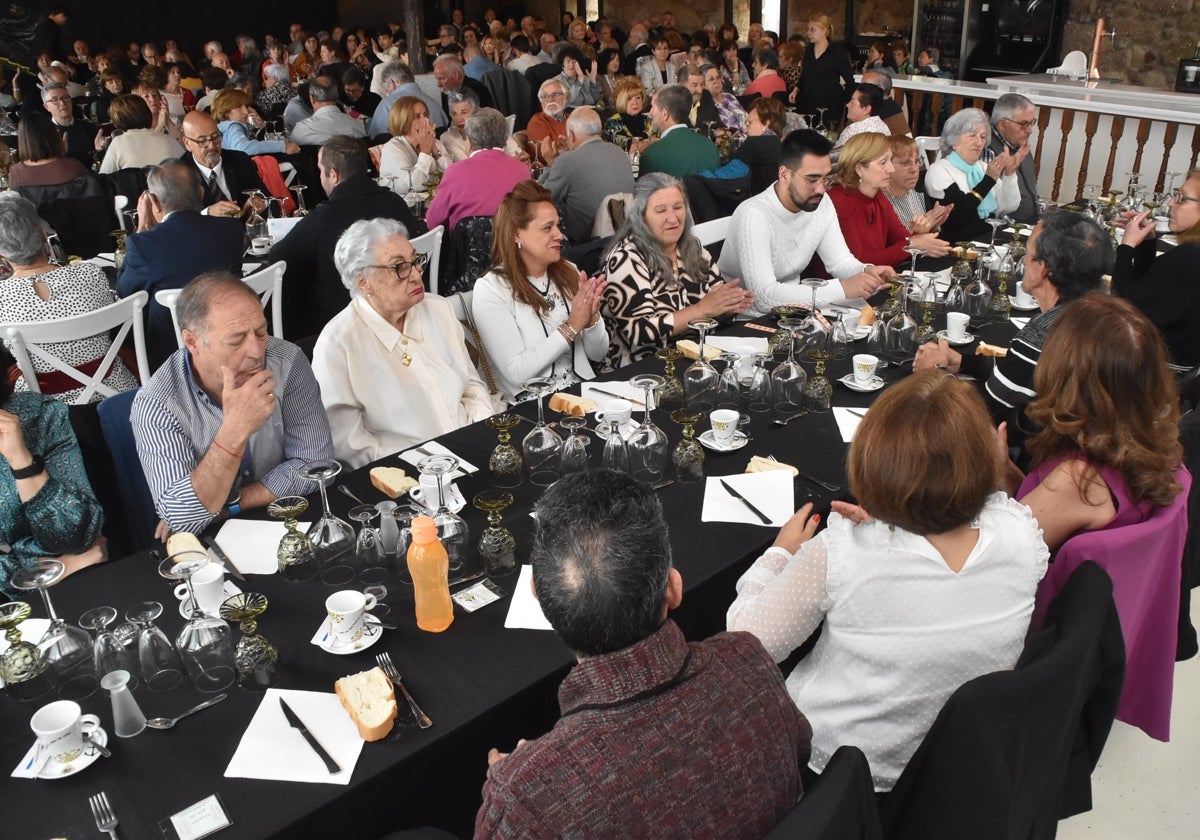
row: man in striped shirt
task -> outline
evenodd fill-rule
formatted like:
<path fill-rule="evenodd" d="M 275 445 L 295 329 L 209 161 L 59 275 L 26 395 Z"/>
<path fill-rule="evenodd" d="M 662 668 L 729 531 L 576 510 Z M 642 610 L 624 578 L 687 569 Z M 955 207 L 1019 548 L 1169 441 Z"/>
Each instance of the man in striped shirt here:
<path fill-rule="evenodd" d="M 313 484 L 300 475 L 306 462 L 334 458 L 331 436 L 318 385 L 303 353 L 293 344 L 269 336 L 259 297 L 240 280 L 226 273 L 203 274 L 187 285 L 179 298 L 177 311 L 185 347 L 173 353 L 145 385 L 133 402 L 131 420 L 140 458 L 161 522 L 156 536 L 164 539 L 168 530 L 198 532 L 219 515 L 267 505 L 276 498 L 310 492 Z"/>

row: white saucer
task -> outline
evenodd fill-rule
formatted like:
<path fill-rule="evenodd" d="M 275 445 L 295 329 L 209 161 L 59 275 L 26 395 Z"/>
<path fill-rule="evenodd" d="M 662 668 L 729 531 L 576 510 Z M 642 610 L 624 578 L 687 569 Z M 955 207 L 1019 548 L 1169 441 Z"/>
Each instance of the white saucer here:
<path fill-rule="evenodd" d="M 39 772 L 36 778 L 48 780 L 58 779 L 73 775 L 92 765 L 95 761 L 101 757 L 101 753 L 96 747 L 85 742 L 85 747 L 82 753 L 73 761 L 63 764 L 50 760 Z M 108 737 L 106 732 L 102 727 L 98 726 L 89 733 L 100 746 L 106 746 L 108 742 Z"/>
<path fill-rule="evenodd" d="M 1035 300 L 1031 305 L 1027 306 L 1019 304 L 1017 298 L 1013 296 L 1009 296 L 1011 306 L 1014 310 L 1021 311 L 1035 311 L 1040 308 Z"/>
<path fill-rule="evenodd" d="M 857 392 L 874 392 L 884 387 L 884 381 L 878 376 L 873 377 L 870 383 L 866 385 L 861 384 L 854 378 L 853 374 L 848 374 L 837 380 L 850 389 Z"/>
<path fill-rule="evenodd" d="M 180 616 L 185 619 L 190 619 L 191 615 L 184 610 L 187 603 L 186 599 L 179 602 L 178 609 Z M 219 613 L 211 613 L 205 612 L 204 615 L 210 618 L 219 618 Z"/>
<path fill-rule="evenodd" d="M 640 423 L 632 418 L 625 423 L 620 425 L 618 430 L 624 440 L 628 441 L 632 434 L 638 427 Z M 608 440 L 608 431 L 609 423 L 601 422 L 596 425 L 596 436 L 603 440 Z"/>
<path fill-rule="evenodd" d="M 854 335 L 851 338 L 852 341 L 857 341 L 865 339 L 869 335 L 871 328 L 870 324 L 865 326 L 861 325 L 856 328 Z"/>
<path fill-rule="evenodd" d="M 715 441 L 713 430 L 709 429 L 701 434 L 698 439 L 701 444 L 706 448 L 718 452 L 730 452 L 738 450 L 745 446 L 749 440 L 746 434 L 739 430 L 735 432 L 729 444 L 722 446 Z"/>
<path fill-rule="evenodd" d="M 382 633 L 379 618 L 368 612 L 364 614 L 364 621 L 363 636 L 356 641 L 345 645 L 335 646 L 327 640 L 331 634 L 329 618 L 324 620 L 311 642 L 326 652 L 337 655 L 348 655 L 368 649 L 380 640 Z"/>
<path fill-rule="evenodd" d="M 446 501 L 448 509 L 453 513 L 457 513 L 463 509 L 466 505 L 466 501 L 462 494 L 458 489 L 456 484 L 451 484 L 446 489 Z M 422 502 L 412 495 L 412 490 L 422 485 L 415 485 L 408 492 L 409 498 L 419 507 L 429 510 Z M 421 495 L 424 496 L 424 490 Z"/>
<path fill-rule="evenodd" d="M 975 337 L 968 333 L 962 339 L 954 339 L 950 337 L 947 330 L 940 330 L 937 334 L 939 338 L 946 340 L 950 345 L 958 346 L 968 344 L 974 341 Z"/>

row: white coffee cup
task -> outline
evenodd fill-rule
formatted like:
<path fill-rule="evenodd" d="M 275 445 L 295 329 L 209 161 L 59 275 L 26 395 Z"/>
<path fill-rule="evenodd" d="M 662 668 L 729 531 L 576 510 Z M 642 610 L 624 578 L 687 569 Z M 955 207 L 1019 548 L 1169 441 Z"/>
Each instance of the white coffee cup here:
<path fill-rule="evenodd" d="M 968 314 L 957 312 L 951 312 L 947 314 L 947 336 L 952 341 L 964 341 L 967 337 L 967 330 L 970 318 Z"/>
<path fill-rule="evenodd" d="M 709 417 L 712 428 L 714 441 L 719 445 L 726 446 L 731 443 L 738 427 L 738 422 L 740 417 L 739 412 L 731 409 L 719 409 L 710 413 Z"/>
<path fill-rule="evenodd" d="M 67 765 L 82 755 L 86 746 L 84 736 L 100 727 L 99 718 L 93 714 L 82 715 L 79 703 L 67 700 L 60 700 L 45 705 L 32 715 L 30 726 L 43 750 L 49 752 L 49 764 Z"/>
<path fill-rule="evenodd" d="M 616 422 L 620 427 L 628 423 L 632 415 L 632 403 L 628 400 L 619 398 L 610 400 L 606 403 L 603 408 L 595 413 L 595 418 L 598 423 Z"/>
<path fill-rule="evenodd" d="M 438 490 L 439 476 L 426 474 L 421 474 L 419 478 L 419 485 L 409 490 L 409 496 L 431 512 L 435 512 L 439 505 L 439 494 Z M 448 478 L 442 478 L 445 498 L 448 507 L 452 504 L 452 494 L 453 482 Z"/>
<path fill-rule="evenodd" d="M 853 371 L 854 378 L 857 383 L 864 385 L 868 385 L 874 380 L 879 361 L 876 356 L 868 354 L 857 354 L 852 357 Z"/>
<path fill-rule="evenodd" d="M 356 590 L 342 590 L 328 597 L 325 603 L 330 622 L 332 642 L 335 647 L 353 643 L 362 637 L 364 625 L 364 613 L 376 606 L 376 597 Z"/>
<path fill-rule="evenodd" d="M 192 575 L 191 582 L 196 601 L 202 611 L 208 615 L 216 615 L 224 599 L 224 569 L 220 564 L 211 563 L 200 568 Z M 176 598 L 182 601 L 187 599 L 187 584 L 181 584 L 175 587 L 174 593 Z"/>
<path fill-rule="evenodd" d="M 270 252 L 272 241 L 270 236 L 256 237 L 251 240 L 251 253 L 258 255 L 264 255 Z"/>
<path fill-rule="evenodd" d="M 852 339 L 857 332 L 861 317 L 861 311 L 851 309 L 843 314 L 842 320 L 847 332 Z"/>
<path fill-rule="evenodd" d="M 1036 305 L 1036 299 L 1025 290 L 1024 281 L 1016 282 L 1016 289 L 1015 298 L 1018 305 L 1024 307 L 1031 307 Z"/>

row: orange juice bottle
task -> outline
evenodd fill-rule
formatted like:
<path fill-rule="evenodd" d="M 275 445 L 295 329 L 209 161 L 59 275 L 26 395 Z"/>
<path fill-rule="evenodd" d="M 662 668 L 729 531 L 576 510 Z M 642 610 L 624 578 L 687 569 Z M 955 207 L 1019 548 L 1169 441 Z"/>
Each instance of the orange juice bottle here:
<path fill-rule="evenodd" d="M 450 626 L 454 618 L 448 583 L 448 554 L 438 539 L 436 524 L 431 517 L 417 516 L 411 522 L 412 540 L 407 556 L 407 561 L 414 587 L 416 617 L 418 628 L 431 632 L 441 632 Z"/>

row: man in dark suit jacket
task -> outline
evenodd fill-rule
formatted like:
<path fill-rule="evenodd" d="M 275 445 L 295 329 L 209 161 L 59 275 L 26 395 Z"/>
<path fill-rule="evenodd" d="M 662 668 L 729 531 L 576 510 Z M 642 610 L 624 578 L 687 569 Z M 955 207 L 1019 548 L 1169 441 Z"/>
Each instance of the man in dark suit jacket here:
<path fill-rule="evenodd" d="M 242 152 L 222 149 L 220 132 L 214 119 L 207 113 L 200 111 L 190 111 L 183 120 L 183 140 L 186 152 L 180 159 L 187 164 L 197 173 L 201 184 L 203 213 L 207 215 L 230 216 L 240 215 L 248 200 L 242 193 L 246 190 L 258 189 L 267 194 L 265 186 L 252 159 Z"/>
<path fill-rule="evenodd" d="M 411 237 L 425 232 L 424 224 L 415 219 L 404 200 L 388 189 L 378 186 L 370 176 L 370 157 L 363 142 L 342 135 L 333 139 L 320 148 L 318 163 L 322 185 L 329 197 L 304 218 L 270 250 L 270 262 L 286 260 L 284 307 L 284 334 L 295 339 L 317 334 L 329 320 L 349 303 L 349 295 L 334 265 L 333 254 L 340 235 L 355 221 L 378 218 L 395 219 L 405 225 Z"/>
<path fill-rule="evenodd" d="M 665 172 L 680 179 L 704 170 L 717 168 L 720 164 L 717 148 L 710 140 L 689 129 L 689 115 L 694 100 L 686 87 L 676 84 L 663 87 L 654 93 L 650 111 L 651 123 L 661 138 L 642 152 L 639 175 L 657 172 Z"/>
<path fill-rule="evenodd" d="M 151 296 L 146 310 L 148 358 L 154 370 L 178 348 L 172 321 L 168 310 L 154 301 L 158 290 L 181 288 L 201 273 L 217 270 L 228 271 L 240 277 L 243 248 L 244 226 L 238 219 L 201 216 L 201 184 L 194 168 L 183 161 L 172 161 L 151 169 L 147 176 L 147 190 L 138 201 L 138 232 L 126 238 L 126 258 L 118 276 L 117 293 L 124 298 L 142 289 Z"/>

